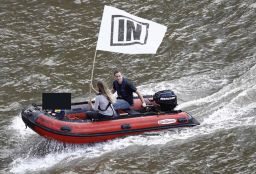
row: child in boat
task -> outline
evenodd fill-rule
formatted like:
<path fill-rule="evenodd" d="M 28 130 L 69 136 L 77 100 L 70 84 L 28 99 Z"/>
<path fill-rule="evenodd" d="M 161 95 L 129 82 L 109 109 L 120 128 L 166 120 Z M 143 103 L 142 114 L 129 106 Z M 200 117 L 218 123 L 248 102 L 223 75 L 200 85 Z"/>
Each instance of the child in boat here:
<path fill-rule="evenodd" d="M 92 119 L 97 119 L 108 118 L 113 117 L 117 115 L 115 109 L 114 111 L 113 105 L 115 102 L 115 98 L 109 89 L 106 85 L 106 84 L 101 81 L 98 81 L 96 87 L 97 85 L 97 90 L 95 90 L 92 86 L 92 89 L 96 91 L 98 93 L 95 99 L 95 103 L 93 105 L 91 100 L 88 102 L 90 109 L 94 111 L 90 111 L 86 114 Z"/>

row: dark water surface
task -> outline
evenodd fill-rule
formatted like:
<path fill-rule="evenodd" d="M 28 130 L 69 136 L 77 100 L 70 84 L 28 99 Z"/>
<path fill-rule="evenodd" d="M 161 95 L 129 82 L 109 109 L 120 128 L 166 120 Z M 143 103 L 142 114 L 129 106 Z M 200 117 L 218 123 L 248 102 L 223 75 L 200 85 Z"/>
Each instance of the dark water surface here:
<path fill-rule="evenodd" d="M 209 0 L 199 1 L 191 0 L 131 1 L 63 0 L 49 1 L 31 0 L 33 1 L 0 0 L 0 89 L 0 173 L 134 173 L 196 173 L 231 173 L 256 173 L 256 56 L 256 2 L 252 0 Z M 95 80 L 101 79 L 110 84 L 113 78 L 112 73 L 114 69 L 119 68 L 123 70 L 124 74 L 134 81 L 143 94 L 150 94 L 163 89 L 172 89 L 177 94 L 179 105 L 177 109 L 181 109 L 190 113 L 200 121 L 202 125 L 192 128 L 177 129 L 157 134 L 133 136 L 91 145 L 69 145 L 65 147 L 62 143 L 46 140 L 25 127 L 20 116 L 21 109 L 33 102 L 40 103 L 42 92 L 71 92 L 75 100 L 85 100 L 89 94 L 89 82 L 102 12 L 105 5 L 114 6 L 133 14 L 168 26 L 168 30 L 156 55 L 129 55 L 98 51 L 95 72 Z"/>

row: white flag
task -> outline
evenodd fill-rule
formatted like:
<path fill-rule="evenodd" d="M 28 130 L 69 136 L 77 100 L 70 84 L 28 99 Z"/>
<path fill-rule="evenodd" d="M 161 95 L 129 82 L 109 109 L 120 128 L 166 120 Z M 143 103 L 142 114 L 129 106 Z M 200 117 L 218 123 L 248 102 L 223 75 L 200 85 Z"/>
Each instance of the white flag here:
<path fill-rule="evenodd" d="M 158 48 L 161 43 L 167 29 L 167 27 L 159 24 L 130 14 L 122 10 L 109 6 L 105 6 L 101 23 L 96 50 L 102 50 L 106 51 L 123 53 L 132 54 L 155 54 Z"/>

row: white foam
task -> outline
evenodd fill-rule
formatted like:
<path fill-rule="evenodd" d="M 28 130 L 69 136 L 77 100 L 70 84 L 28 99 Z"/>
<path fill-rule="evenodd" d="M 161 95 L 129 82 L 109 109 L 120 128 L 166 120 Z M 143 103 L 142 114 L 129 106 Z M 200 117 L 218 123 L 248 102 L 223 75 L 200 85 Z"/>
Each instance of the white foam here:
<path fill-rule="evenodd" d="M 223 2 L 223 0 L 216 0 L 212 3 L 220 4 L 219 3 Z"/>
<path fill-rule="evenodd" d="M 41 62 L 42 65 L 46 65 L 51 66 L 57 65 L 57 63 L 55 59 L 53 58 L 48 58 Z"/>
<path fill-rule="evenodd" d="M 164 81 L 159 83 L 158 84 L 152 83 L 146 85 L 142 85 L 137 88 L 142 92 L 143 95 L 153 95 L 155 92 L 163 90 L 170 89 L 175 90 L 176 88 L 174 84 L 172 82 L 168 81 Z"/>
<path fill-rule="evenodd" d="M 72 161 L 80 158 L 87 159 L 98 157 L 106 153 L 112 152 L 114 148 L 114 150 L 118 150 L 126 148 L 133 145 L 149 145 L 164 144 L 168 142 L 172 139 L 178 138 L 181 139 L 187 139 L 190 135 L 191 131 L 185 130 L 186 133 L 180 134 L 177 136 L 171 132 L 160 133 L 158 136 L 151 136 L 153 137 L 138 135 L 140 136 L 132 136 L 125 138 L 121 139 L 117 139 L 110 141 L 102 143 L 95 144 L 94 146 L 81 146 L 74 149 L 71 148 L 70 150 L 59 153 L 50 153 L 43 157 L 37 157 L 39 158 L 34 157 L 24 158 L 21 157 L 13 161 L 12 166 L 11 172 L 16 173 L 20 173 L 22 174 L 27 172 L 42 171 L 46 170 L 60 163 L 68 163 Z"/>
<path fill-rule="evenodd" d="M 25 124 L 22 120 L 20 113 L 18 116 L 14 117 L 14 118 L 8 128 L 9 130 L 16 131 L 18 134 L 17 135 L 22 138 L 24 139 L 26 137 L 30 136 L 31 134 L 35 134 L 35 132 L 33 132 L 30 128 L 26 128 Z"/>
<path fill-rule="evenodd" d="M 88 0 L 74 0 L 74 3 L 77 4 L 88 3 L 90 1 Z"/>
<path fill-rule="evenodd" d="M 48 77 L 43 74 L 31 74 L 33 75 L 26 76 L 24 79 L 24 81 L 28 81 L 27 82 L 29 81 L 38 80 L 48 80 L 51 78 L 49 77 Z"/>
<path fill-rule="evenodd" d="M 256 3 L 254 3 L 249 6 L 249 7 L 254 8 L 256 8 Z"/>
<path fill-rule="evenodd" d="M 224 39 L 216 39 L 214 40 L 215 44 L 219 44 L 225 41 Z"/>
<path fill-rule="evenodd" d="M 45 156 L 46 157 L 38 158 L 34 157 L 25 159 L 23 158 L 19 158 L 13 161 L 12 166 L 13 164 L 13 168 L 11 170 L 12 173 L 21 173 L 19 174 L 27 173 L 28 171 L 33 173 L 35 171 L 42 171 L 53 166 L 57 164 L 68 157 L 73 156 L 73 154 L 71 153 L 62 153 L 56 154 L 52 153 Z M 76 154 L 77 155 L 78 155 L 77 151 Z"/>
<path fill-rule="evenodd" d="M 2 112 L 6 112 L 20 109 L 22 108 L 22 105 L 18 102 L 14 102 L 9 105 L 7 106 L 2 106 L 2 108 L 0 108 L 1 113 Z"/>
<path fill-rule="evenodd" d="M 77 4 L 81 4 L 82 3 L 81 0 L 75 0 L 74 3 Z"/>
<path fill-rule="evenodd" d="M 178 108 L 176 109 L 184 109 L 188 107 L 195 106 L 200 106 L 207 103 L 217 102 L 222 100 L 229 95 L 233 95 L 232 94 L 237 92 L 241 89 L 238 88 L 234 88 L 236 89 L 229 90 L 228 92 L 224 92 L 223 95 L 218 94 L 220 93 L 215 93 L 212 95 L 202 98 L 195 100 L 190 101 L 183 103 L 182 103 L 176 107 Z"/>

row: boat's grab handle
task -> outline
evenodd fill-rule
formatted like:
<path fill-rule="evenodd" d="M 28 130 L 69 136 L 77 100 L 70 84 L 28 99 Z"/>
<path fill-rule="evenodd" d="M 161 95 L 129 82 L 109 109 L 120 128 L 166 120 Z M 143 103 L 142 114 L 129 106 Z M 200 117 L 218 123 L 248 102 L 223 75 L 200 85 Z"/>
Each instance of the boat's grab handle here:
<path fill-rule="evenodd" d="M 65 132 L 70 132 L 71 130 L 71 128 L 67 126 L 62 126 L 60 129 Z"/>
<path fill-rule="evenodd" d="M 121 127 L 121 129 L 130 129 L 131 127 L 131 125 L 129 124 L 122 124 Z"/>

